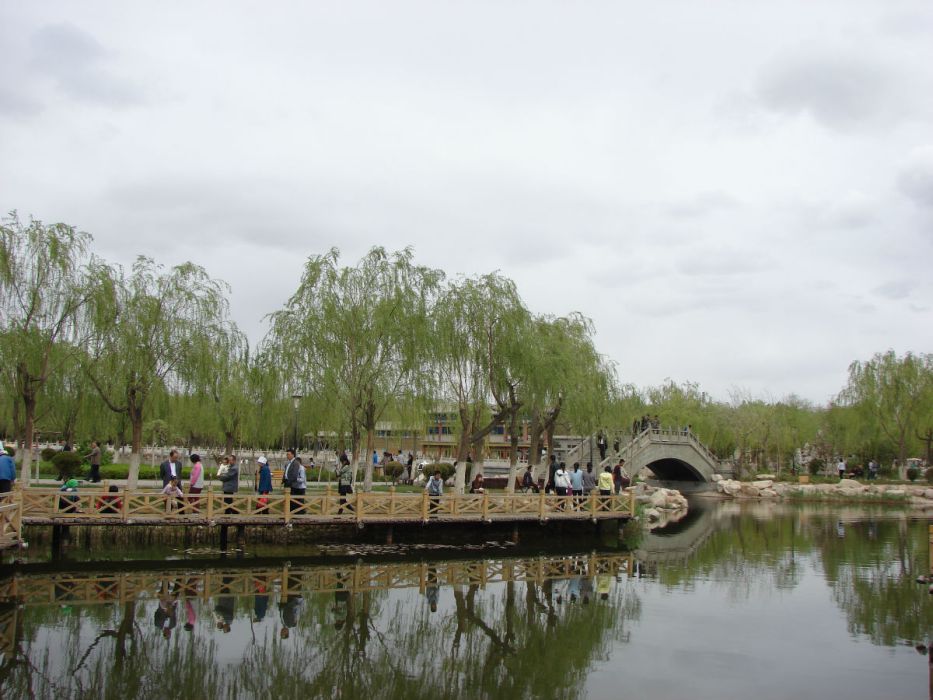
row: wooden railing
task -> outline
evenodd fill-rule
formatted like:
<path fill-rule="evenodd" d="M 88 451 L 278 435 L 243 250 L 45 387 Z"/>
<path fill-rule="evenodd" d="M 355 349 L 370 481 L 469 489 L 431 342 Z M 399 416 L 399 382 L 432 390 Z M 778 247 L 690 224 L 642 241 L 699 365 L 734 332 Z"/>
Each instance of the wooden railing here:
<path fill-rule="evenodd" d="M 35 605 L 122 602 L 165 596 L 208 598 L 220 595 L 236 597 L 277 593 L 283 598 L 290 593 L 329 593 L 339 591 L 360 592 L 418 587 L 423 592 L 427 585 L 485 585 L 498 582 L 520 581 L 537 583 L 580 576 L 591 577 L 602 575 L 615 576 L 632 573 L 633 555 L 595 555 L 549 556 L 515 559 L 395 563 L 351 564 L 332 566 L 284 567 L 264 569 L 198 570 L 183 569 L 155 572 L 85 573 L 17 575 L 0 581 L 0 600 Z"/>
<path fill-rule="evenodd" d="M 22 515 L 22 505 L 17 493 L 5 494 L 0 500 L 0 549 L 18 545 L 21 541 Z"/>
<path fill-rule="evenodd" d="M 177 498 L 165 496 L 161 492 L 138 489 L 115 492 L 87 489 L 72 493 L 49 489 L 29 488 L 17 492 L 23 524 L 236 524 L 269 524 L 297 522 L 372 522 L 491 521 L 628 518 L 635 513 L 634 493 L 605 496 L 594 493 L 584 497 L 560 496 L 552 494 L 512 494 L 495 492 L 475 495 L 444 495 L 433 499 L 427 493 L 357 492 L 345 497 L 331 491 L 311 492 L 303 496 L 293 496 L 289 493 L 264 495 L 249 493 L 228 494 L 209 492 Z"/>

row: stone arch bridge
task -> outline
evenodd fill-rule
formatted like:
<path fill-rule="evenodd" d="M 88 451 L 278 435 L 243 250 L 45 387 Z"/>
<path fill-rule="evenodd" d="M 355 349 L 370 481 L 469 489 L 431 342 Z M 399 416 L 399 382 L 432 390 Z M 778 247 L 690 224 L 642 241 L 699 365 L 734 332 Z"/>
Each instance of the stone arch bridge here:
<path fill-rule="evenodd" d="M 650 469 L 661 481 L 684 481 L 711 482 L 716 474 L 729 479 L 733 474 L 733 465 L 718 459 L 692 432 L 679 429 L 648 428 L 637 435 L 617 452 L 609 451 L 605 460 L 599 462 L 598 469 L 615 464 L 619 458 L 624 459 L 626 472 L 632 476 L 645 468 Z M 583 462 L 590 442 L 585 440 L 568 452 L 565 459 L 568 464 L 578 461 Z"/>

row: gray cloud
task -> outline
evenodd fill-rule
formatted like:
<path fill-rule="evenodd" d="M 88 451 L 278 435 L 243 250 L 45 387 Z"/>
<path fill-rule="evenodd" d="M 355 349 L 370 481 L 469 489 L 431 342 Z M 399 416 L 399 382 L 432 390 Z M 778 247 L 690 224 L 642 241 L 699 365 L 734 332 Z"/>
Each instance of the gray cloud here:
<path fill-rule="evenodd" d="M 114 57 L 92 35 L 70 23 L 47 24 L 36 31 L 31 38 L 32 59 L 31 66 L 37 73 L 51 78 L 58 88 L 72 99 L 115 107 L 131 105 L 142 101 L 142 93 L 136 85 L 114 73 L 112 65 Z"/>
<path fill-rule="evenodd" d="M 897 177 L 897 183 L 901 192 L 919 206 L 927 208 L 933 208 L 933 147 L 925 147 L 914 152 L 900 171 Z"/>
<path fill-rule="evenodd" d="M 893 117 L 900 118 L 899 108 L 904 101 L 899 94 L 899 75 L 880 61 L 873 61 L 865 55 L 853 52 L 832 52 L 821 49 L 802 48 L 795 55 L 782 58 L 763 72 L 758 87 L 758 93 L 764 105 L 773 111 L 791 115 L 806 113 L 822 124 L 834 129 L 844 129 Z"/>
<path fill-rule="evenodd" d="M 891 300 L 901 300 L 909 297 L 916 285 L 912 282 L 908 280 L 897 280 L 887 282 L 874 288 L 872 292 L 881 297 Z"/>

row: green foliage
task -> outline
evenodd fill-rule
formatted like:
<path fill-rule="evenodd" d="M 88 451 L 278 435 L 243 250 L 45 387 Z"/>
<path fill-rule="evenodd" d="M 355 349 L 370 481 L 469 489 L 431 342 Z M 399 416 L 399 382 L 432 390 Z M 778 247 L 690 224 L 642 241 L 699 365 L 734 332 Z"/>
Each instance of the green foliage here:
<path fill-rule="evenodd" d="M 405 470 L 406 466 L 396 461 L 390 461 L 385 466 L 385 475 L 390 478 L 393 483 L 400 477 Z"/>
<path fill-rule="evenodd" d="M 45 462 L 51 462 L 57 453 L 58 455 L 59 450 L 51 447 L 46 447 L 41 450 L 40 455 L 41 460 Z"/>
<path fill-rule="evenodd" d="M 4 445 L 5 451 L 10 457 L 15 457 L 16 452 L 16 448 L 15 447 L 11 445 L 6 444 Z"/>
<path fill-rule="evenodd" d="M 815 476 L 819 474 L 825 467 L 825 463 L 823 459 L 817 457 L 810 460 L 808 466 L 808 470 L 811 476 Z"/>
<path fill-rule="evenodd" d="M 57 469 L 59 474 L 66 478 L 76 476 L 82 471 L 82 456 L 73 451 L 64 452 L 60 450 L 51 460 L 52 465 Z"/>
<path fill-rule="evenodd" d="M 928 483 L 933 483 L 933 467 L 930 467 L 925 470 L 925 477 Z"/>
<path fill-rule="evenodd" d="M 906 475 L 909 481 L 914 482 L 919 477 L 920 471 L 917 467 L 911 466 L 906 471 Z"/>

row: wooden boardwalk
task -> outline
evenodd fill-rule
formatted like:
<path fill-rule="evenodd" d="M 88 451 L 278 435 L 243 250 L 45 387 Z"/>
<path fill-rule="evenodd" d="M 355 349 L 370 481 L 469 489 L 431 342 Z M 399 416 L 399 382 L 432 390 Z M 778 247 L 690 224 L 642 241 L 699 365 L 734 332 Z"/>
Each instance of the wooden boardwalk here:
<path fill-rule="evenodd" d="M 137 489 L 110 493 L 102 489 L 83 489 L 75 493 L 63 493 L 56 489 L 29 488 L 14 491 L 4 503 L 10 504 L 10 517 L 23 525 L 287 525 L 439 523 L 500 522 L 623 519 L 631 518 L 635 511 L 634 493 L 601 497 L 597 492 L 578 499 L 567 496 L 496 492 L 477 495 L 446 495 L 433 499 L 425 493 L 358 492 L 345 497 L 330 491 L 312 492 L 300 497 L 280 493 L 261 496 L 254 493 L 225 494 L 214 492 L 179 498 L 167 497 L 157 491 Z"/>
<path fill-rule="evenodd" d="M 0 550 L 19 545 L 21 541 L 21 514 L 22 510 L 21 501 L 12 494 L 0 499 Z"/>

